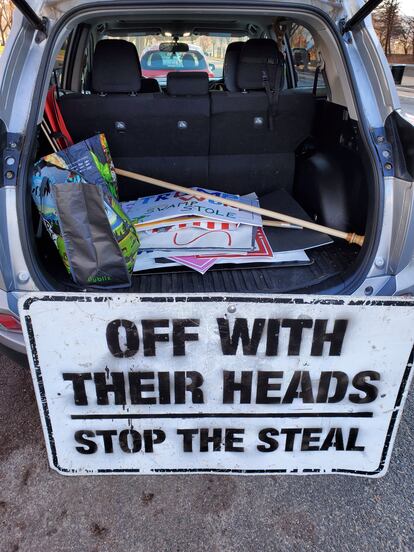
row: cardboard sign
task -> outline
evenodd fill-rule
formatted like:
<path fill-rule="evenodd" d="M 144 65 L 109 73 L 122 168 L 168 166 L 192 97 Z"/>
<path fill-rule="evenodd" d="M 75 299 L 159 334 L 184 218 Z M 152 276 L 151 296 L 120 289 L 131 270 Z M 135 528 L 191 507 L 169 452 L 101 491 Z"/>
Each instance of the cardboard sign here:
<path fill-rule="evenodd" d="M 204 473 L 243 474 L 317 474 L 336 473 L 376 477 L 385 474 L 410 380 L 414 331 L 414 301 L 405 299 L 311 296 L 227 295 L 148 295 L 54 294 L 34 293 L 20 301 L 20 310 L 51 467 L 63 474 L 132 474 Z"/>
<path fill-rule="evenodd" d="M 261 226 L 261 219 L 260 215 L 240 210 L 236 208 L 224 205 L 218 201 L 208 200 L 197 197 L 197 191 L 207 192 L 222 199 L 233 199 L 251 205 L 259 206 L 256 194 L 252 193 L 245 196 L 240 196 L 198 187 L 193 187 L 194 195 L 190 195 L 179 192 L 171 192 L 138 198 L 137 200 L 123 203 L 123 207 L 125 211 L 135 224 L 141 225 L 174 218 L 194 216 L 230 223 L 245 224 L 256 226 Z"/>

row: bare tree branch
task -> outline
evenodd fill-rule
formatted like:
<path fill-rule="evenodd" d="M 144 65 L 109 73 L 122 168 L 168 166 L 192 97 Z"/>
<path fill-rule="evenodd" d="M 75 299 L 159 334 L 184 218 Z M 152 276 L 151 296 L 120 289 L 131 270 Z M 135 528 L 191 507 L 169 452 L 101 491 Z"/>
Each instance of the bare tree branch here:
<path fill-rule="evenodd" d="M 376 11 L 373 16 L 373 21 L 386 55 L 390 55 L 392 52 L 393 40 L 401 34 L 401 27 L 400 4 L 399 0 L 385 0 Z"/>
<path fill-rule="evenodd" d="M 11 29 L 12 22 L 13 8 L 12 3 L 8 0 L 0 0 L 0 45 L 4 46 L 8 35 Z"/>

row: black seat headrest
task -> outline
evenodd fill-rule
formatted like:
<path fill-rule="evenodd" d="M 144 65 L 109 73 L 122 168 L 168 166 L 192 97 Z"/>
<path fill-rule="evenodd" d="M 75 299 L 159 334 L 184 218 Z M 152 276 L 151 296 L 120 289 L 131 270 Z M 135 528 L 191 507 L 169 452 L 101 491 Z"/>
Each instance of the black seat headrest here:
<path fill-rule="evenodd" d="M 131 93 L 140 91 L 141 87 L 140 65 L 137 51 L 135 45 L 125 40 L 111 39 L 105 39 L 98 42 L 96 46 L 93 59 L 92 74 L 92 91 L 98 93 Z"/>
<path fill-rule="evenodd" d="M 167 94 L 173 96 L 196 96 L 207 95 L 209 91 L 209 83 L 208 74 L 205 72 L 192 72 L 170 72 L 167 76 Z"/>
<path fill-rule="evenodd" d="M 158 82 L 155 78 L 142 78 L 141 83 L 141 87 L 140 92 L 143 93 L 161 93 L 161 88 Z"/>
<path fill-rule="evenodd" d="M 240 56 L 241 50 L 244 44 L 243 42 L 233 42 L 228 45 L 226 51 L 224 61 L 223 70 L 223 74 L 224 84 L 228 92 L 235 92 L 239 90 L 239 88 L 237 85 L 237 74 L 238 64 Z"/>
<path fill-rule="evenodd" d="M 265 88 L 264 81 L 267 78 L 272 89 L 276 86 L 280 90 L 282 83 L 284 58 L 280 51 L 276 42 L 271 39 L 249 39 L 242 47 L 239 60 L 237 74 L 237 85 L 239 89 L 246 90 L 261 90 Z M 279 79 L 277 83 L 275 81 L 279 74 Z"/>

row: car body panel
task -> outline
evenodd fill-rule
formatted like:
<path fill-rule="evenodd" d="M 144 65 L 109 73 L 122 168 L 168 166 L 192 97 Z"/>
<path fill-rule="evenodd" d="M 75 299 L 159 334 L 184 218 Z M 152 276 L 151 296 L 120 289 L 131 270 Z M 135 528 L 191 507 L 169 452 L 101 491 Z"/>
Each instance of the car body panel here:
<path fill-rule="evenodd" d="M 282 2 L 279 0 L 271 0 L 267 3 L 275 8 L 279 4 L 292 4 L 296 5 L 300 4 L 307 6 L 315 7 L 324 11 L 330 15 L 335 21 L 338 16 L 342 17 L 347 16 L 349 17 L 355 14 L 365 2 L 362 0 L 301 0 L 298 2 L 295 0 L 285 0 Z M 28 5 L 30 5 L 36 13 L 47 16 L 59 13 L 65 13 L 81 5 L 94 4 L 97 0 L 27 0 Z M 111 2 L 111 0 L 101 0 L 102 4 Z M 192 6 L 198 2 L 191 1 L 187 3 Z"/>

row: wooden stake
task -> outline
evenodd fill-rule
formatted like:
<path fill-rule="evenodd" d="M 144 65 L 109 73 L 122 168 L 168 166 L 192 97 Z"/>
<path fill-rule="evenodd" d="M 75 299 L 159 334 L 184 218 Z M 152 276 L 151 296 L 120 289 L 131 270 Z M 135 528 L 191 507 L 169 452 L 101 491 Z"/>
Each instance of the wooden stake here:
<path fill-rule="evenodd" d="M 267 226 L 281 228 L 295 229 L 302 230 L 304 226 L 298 226 L 300 225 L 279 221 L 262 219 L 262 222 L 263 226 Z"/>
<path fill-rule="evenodd" d="M 193 190 L 190 188 L 174 184 L 150 177 L 122 169 L 116 168 L 115 171 L 118 175 L 144 182 L 170 190 L 193 195 L 193 196 L 217 202 L 246 211 L 258 214 L 262 216 L 305 228 L 346 240 L 351 244 L 354 243 L 362 247 L 364 241 L 364 237 L 353 233 L 348 233 L 329 227 L 324 226 L 284 214 L 259 207 L 248 205 L 236 200 L 219 198 L 216 196 L 205 192 Z"/>
<path fill-rule="evenodd" d="M 55 141 L 51 136 L 49 133 L 50 130 L 45 121 L 43 120 L 40 126 L 44 134 L 52 148 L 55 154 L 58 150 L 58 147 L 56 142 Z"/>

